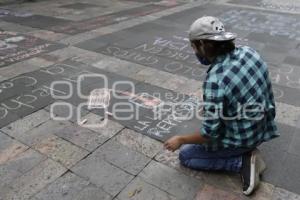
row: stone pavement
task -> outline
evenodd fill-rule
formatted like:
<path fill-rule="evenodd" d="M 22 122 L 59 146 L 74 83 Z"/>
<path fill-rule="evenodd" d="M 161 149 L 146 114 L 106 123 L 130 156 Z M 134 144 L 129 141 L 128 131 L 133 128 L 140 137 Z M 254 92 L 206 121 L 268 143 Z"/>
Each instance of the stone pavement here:
<path fill-rule="evenodd" d="M 33 3 L 14 3 L 4 4 L 0 9 L 0 183 L 0 199 L 117 199 L 190 199 L 205 200 L 228 199 L 248 199 L 267 200 L 300 199 L 300 92 L 300 58 L 300 1 L 260 0 L 247 1 L 237 0 L 194 1 L 190 0 L 91 0 L 87 1 L 39 0 Z M 197 106 L 201 105 L 201 87 L 205 74 L 206 68 L 198 64 L 187 40 L 187 31 L 191 22 L 202 15 L 214 15 L 221 18 L 229 30 L 238 33 L 237 44 L 251 46 L 260 52 L 268 64 L 277 102 L 277 121 L 281 137 L 259 147 L 269 167 L 263 174 L 261 186 L 251 197 L 242 196 L 239 176 L 235 174 L 192 171 L 179 165 L 177 152 L 169 152 L 163 149 L 162 142 L 173 135 L 189 133 L 199 128 L 200 120 L 193 118 L 187 121 L 172 118 L 168 107 L 164 108 L 162 118 L 158 120 L 154 118 L 153 108 L 159 105 L 176 105 L 181 102 L 186 107 L 175 107 L 176 114 L 181 115 L 196 111 Z M 107 105 L 106 109 L 101 108 L 89 109 L 87 103 L 90 92 L 98 88 L 110 89 L 101 91 L 113 94 L 109 100 L 102 99 Z M 121 111 L 115 112 L 116 107 Z"/>

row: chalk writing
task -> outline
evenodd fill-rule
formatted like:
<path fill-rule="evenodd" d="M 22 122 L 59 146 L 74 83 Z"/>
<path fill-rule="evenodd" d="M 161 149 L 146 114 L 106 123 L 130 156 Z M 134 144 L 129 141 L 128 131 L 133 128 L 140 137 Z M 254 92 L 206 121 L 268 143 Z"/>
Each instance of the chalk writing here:
<path fill-rule="evenodd" d="M 234 29 L 252 32 L 261 33 L 267 33 L 273 36 L 283 36 L 287 37 L 291 39 L 300 40 L 300 24 L 299 19 L 293 16 L 289 16 L 280 14 L 261 12 L 248 10 L 233 10 L 235 9 L 224 12 L 220 15 L 220 19 L 221 18 L 225 24 L 230 25 Z"/>
<path fill-rule="evenodd" d="M 28 36 L 18 35 L 15 33 L 10 32 L 0 31 L 1 38 L 0 43 L 0 49 L 2 52 L 0 56 L 0 67 L 26 59 L 40 54 L 44 52 L 48 52 L 51 48 L 51 50 L 55 50 L 64 46 L 65 45 L 60 45 L 53 43 L 49 43 L 40 39 L 34 37 Z"/>

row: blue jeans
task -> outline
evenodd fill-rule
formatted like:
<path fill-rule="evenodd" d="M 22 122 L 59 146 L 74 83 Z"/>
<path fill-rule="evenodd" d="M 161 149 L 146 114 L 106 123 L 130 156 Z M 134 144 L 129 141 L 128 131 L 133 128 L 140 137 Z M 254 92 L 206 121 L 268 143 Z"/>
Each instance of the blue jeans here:
<path fill-rule="evenodd" d="M 197 144 L 187 144 L 180 147 L 179 159 L 181 164 L 186 167 L 197 170 L 216 170 L 221 171 L 240 172 L 242 165 L 242 155 L 254 149 L 245 148 L 229 149 L 225 149 L 217 151 L 206 151 L 203 145 Z"/>

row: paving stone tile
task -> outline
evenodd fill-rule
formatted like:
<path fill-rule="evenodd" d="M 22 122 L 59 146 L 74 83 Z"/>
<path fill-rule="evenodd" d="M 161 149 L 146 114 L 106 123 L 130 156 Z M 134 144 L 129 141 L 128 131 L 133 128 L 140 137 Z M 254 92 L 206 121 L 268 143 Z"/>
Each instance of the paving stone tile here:
<path fill-rule="evenodd" d="M 285 58 L 284 63 L 285 63 L 295 66 L 299 66 L 300 61 L 299 57 L 295 57 L 289 56 Z"/>
<path fill-rule="evenodd" d="M 19 155 L 21 153 L 27 150 L 29 147 L 13 139 L 1 132 L 0 133 L 0 165 L 4 164 L 12 159 L 13 159 Z"/>
<path fill-rule="evenodd" d="M 98 7 L 98 6 L 94 4 L 84 3 L 71 3 L 73 4 L 69 4 L 60 6 L 60 8 L 75 9 L 81 10 L 87 8 L 94 7 Z"/>
<path fill-rule="evenodd" d="M 202 182 L 198 180 L 180 173 L 174 169 L 168 167 L 162 164 L 153 161 L 138 175 L 147 182 L 158 187 L 176 197 L 176 198 L 183 199 L 193 199 L 196 195 L 197 191 L 202 188 Z"/>
<path fill-rule="evenodd" d="M 258 188 L 254 193 L 254 194 L 251 195 L 251 199 L 254 200 L 273 200 L 272 198 L 275 187 L 274 185 L 264 182 L 260 182 L 260 184 Z"/>
<path fill-rule="evenodd" d="M 9 135 L 13 137 L 18 138 L 25 133 L 25 132 L 30 130 L 48 120 L 50 117 L 49 113 L 43 110 L 41 110 L 34 113 L 16 121 L 1 129 L 4 132 Z"/>
<path fill-rule="evenodd" d="M 300 156 L 295 155 L 291 154 L 287 154 L 286 158 L 284 162 L 279 164 L 283 165 L 282 172 L 281 170 L 279 180 L 277 186 L 282 187 L 283 187 L 288 190 L 295 193 L 300 194 L 300 167 L 299 169 L 300 163 Z"/>
<path fill-rule="evenodd" d="M 3 194 L 8 191 L 4 191 L 7 189 L 8 185 L 9 184 L 13 181 L 18 177 L 22 175 L 22 173 L 18 171 L 12 170 L 6 167 L 0 166 L 0 199 L 2 198 L 2 194 Z"/>
<path fill-rule="evenodd" d="M 39 143 L 43 140 L 53 136 L 56 133 L 62 129 L 66 126 L 70 124 L 70 122 L 66 121 L 60 121 L 48 120 L 48 121 L 33 129 L 26 132 L 20 136 L 19 137 L 18 139 L 28 146 L 34 146 L 34 145 Z"/>
<path fill-rule="evenodd" d="M 147 183 L 137 176 L 130 184 L 128 184 L 126 188 L 118 195 L 118 199 L 121 200 L 140 200 L 144 199 L 146 200 L 150 199 L 169 200 L 175 200 L 176 198 L 169 194 L 152 185 Z"/>
<path fill-rule="evenodd" d="M 6 111 L 5 109 L 1 110 L 1 114 L 6 116 L 4 118 L 0 120 L 0 128 L 4 127 L 21 118 L 20 117 L 20 116 L 17 115 L 11 112 L 7 112 L 9 113 L 6 115 Z"/>
<path fill-rule="evenodd" d="M 3 194 L 5 200 L 6 199 L 28 199 L 33 195 L 62 175 L 64 173 L 68 170 L 59 164 L 49 159 L 48 159 L 36 166 L 28 172 L 14 180 L 9 186 L 9 190 Z"/>
<path fill-rule="evenodd" d="M 150 160 L 151 159 L 147 157 L 140 153 L 130 149 L 127 147 L 112 140 L 110 140 L 96 150 L 92 155 L 95 156 L 99 157 L 108 162 L 131 174 L 136 175 L 145 167 Z"/>
<path fill-rule="evenodd" d="M 172 152 L 165 149 L 163 149 L 160 153 L 155 156 L 155 160 L 162 164 L 166 165 L 171 168 L 178 170 L 178 171 L 187 175 L 195 178 L 200 180 L 204 179 L 202 177 L 203 172 L 190 169 L 185 167 L 181 165 L 179 159 L 178 160 L 179 151 Z"/>
<path fill-rule="evenodd" d="M 23 17 L 7 17 L 6 16 L 5 21 L 12 22 L 23 25 L 35 28 L 45 29 L 48 27 L 50 27 L 56 25 L 64 25 L 71 21 L 63 19 L 62 19 L 49 16 L 37 15 L 31 15 L 33 16 Z"/>
<path fill-rule="evenodd" d="M 75 199 L 78 200 L 111 200 L 112 198 L 112 196 L 107 193 L 102 189 L 95 186 L 91 184 L 90 185 L 86 187 L 82 190 L 80 192 Z"/>
<path fill-rule="evenodd" d="M 278 132 L 280 135 L 280 137 L 278 137 L 272 140 L 265 143 L 263 144 L 272 148 L 276 148 L 280 149 L 284 151 L 288 151 L 291 146 L 291 143 L 293 143 L 293 138 L 296 136 L 297 130 L 295 127 L 289 126 L 281 123 L 277 123 Z"/>
<path fill-rule="evenodd" d="M 258 147 L 259 151 L 260 150 L 264 160 L 265 160 L 267 167 L 266 171 L 262 174 L 262 179 L 263 181 L 271 183 L 275 185 L 278 185 L 280 177 L 282 176 L 283 164 L 284 163 L 286 163 L 287 152 L 280 149 L 275 146 L 273 147 L 268 146 L 268 145 L 263 144 Z"/>
<path fill-rule="evenodd" d="M 281 188 L 277 187 L 276 187 L 273 194 L 272 200 L 288 200 L 286 199 L 291 200 L 300 200 L 300 195 L 296 194 Z"/>
<path fill-rule="evenodd" d="M 137 73 L 135 79 L 140 81 L 144 81 L 150 77 L 151 77 L 155 76 L 156 72 L 156 70 L 148 67 L 142 70 Z"/>
<path fill-rule="evenodd" d="M 165 81 L 163 85 L 160 86 L 166 88 L 167 88 L 171 90 L 177 91 L 177 89 L 185 86 L 185 85 L 188 81 L 188 79 L 184 77 L 180 77 L 180 79 L 177 75 L 177 77 L 171 78 Z"/>
<path fill-rule="evenodd" d="M 203 189 L 199 191 L 197 195 L 196 200 L 215 200 L 219 199 L 228 200 L 241 200 L 242 198 L 238 195 L 234 193 L 227 191 L 222 190 L 215 187 L 209 185 L 205 185 Z"/>
<path fill-rule="evenodd" d="M 11 159 L 7 162 L 3 164 L 2 163 L 0 168 L 7 168 L 10 170 L 18 171 L 18 172 L 22 173 L 22 174 L 27 172 L 28 171 L 36 165 L 47 158 L 43 155 L 32 149 L 29 149 L 19 154 L 15 157 Z"/>
<path fill-rule="evenodd" d="M 103 118 L 95 114 L 91 113 L 90 113 L 83 118 L 88 120 L 84 126 L 82 126 L 90 129 L 106 137 L 110 138 L 112 137 L 125 127 L 122 125 L 109 119 L 108 120 L 105 126 L 99 127 L 100 128 L 90 127 L 90 125 L 96 125 L 103 122 Z M 89 126 L 86 126 L 87 125 Z"/>
<path fill-rule="evenodd" d="M 69 121 L 74 122 L 72 123 L 78 124 L 78 118 L 80 119 L 89 113 L 88 112 L 83 106 L 81 110 L 80 108 L 80 114 L 78 111 L 78 107 L 73 106 L 75 105 L 69 104 L 67 106 L 67 102 L 62 102 L 59 104 L 60 102 L 54 102 L 54 104 L 52 104 L 46 107 L 45 110 L 47 110 L 51 115 L 52 116 L 58 117 L 63 119 L 67 119 L 70 117 Z M 52 114 L 51 112 L 52 110 Z M 70 114 L 71 112 L 71 116 Z"/>
<path fill-rule="evenodd" d="M 133 178 L 133 176 L 112 165 L 100 158 L 96 156 L 89 156 L 74 166 L 71 170 L 72 171 L 79 176 L 87 179 L 92 183 L 101 188 L 102 188 L 111 195 L 114 196 L 120 192 Z"/>
<path fill-rule="evenodd" d="M 163 148 L 163 144 L 162 143 L 141 134 L 132 130 L 128 129 L 123 129 L 115 138 L 115 140 L 121 144 L 131 149 L 139 152 L 151 158 L 152 158 Z"/>
<path fill-rule="evenodd" d="M 242 187 L 241 182 L 240 175 L 235 173 L 216 172 L 203 172 L 202 177 L 205 183 L 209 184 L 216 187 L 221 188 L 225 190 L 227 189 L 231 191 L 239 193 L 242 191 Z"/>
<path fill-rule="evenodd" d="M 300 156 L 300 134 L 299 129 L 296 129 L 296 130 L 292 138 L 290 145 L 288 149 L 288 152 L 295 155 Z"/>
<path fill-rule="evenodd" d="M 50 41 L 57 41 L 62 39 L 66 37 L 67 37 L 67 35 L 60 33 L 56 33 L 51 31 L 43 30 L 35 30 L 28 33 L 35 37 Z"/>
<path fill-rule="evenodd" d="M 59 199 L 62 200 L 72 199 L 76 199 L 81 190 L 88 186 L 89 182 L 77 176 L 70 172 L 68 172 L 54 181 L 49 186 L 45 188 L 36 195 L 35 196 L 36 199 L 43 200 Z"/>
<path fill-rule="evenodd" d="M 276 103 L 277 109 L 276 107 L 277 114 L 275 120 L 278 122 L 291 126 L 296 126 L 298 118 L 299 118 L 299 107 L 297 107 L 283 103 L 277 102 Z"/>
<path fill-rule="evenodd" d="M 71 125 L 67 126 L 54 134 L 60 137 L 89 151 L 93 151 L 94 150 L 102 144 L 109 139 L 109 138 L 102 135 L 86 128 L 83 128 L 79 126 L 75 125 Z"/>
<path fill-rule="evenodd" d="M 70 168 L 87 155 L 88 155 L 89 152 L 74 145 L 58 137 L 54 136 L 48 138 L 33 146 L 33 148 L 52 159 L 60 163 L 65 166 L 65 167 Z"/>

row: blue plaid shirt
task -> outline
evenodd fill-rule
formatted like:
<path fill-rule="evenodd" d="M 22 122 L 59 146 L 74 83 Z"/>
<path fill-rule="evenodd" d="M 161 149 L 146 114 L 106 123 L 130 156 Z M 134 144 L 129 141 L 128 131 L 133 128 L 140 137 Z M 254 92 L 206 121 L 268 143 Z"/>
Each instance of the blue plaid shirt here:
<path fill-rule="evenodd" d="M 228 148 L 253 148 L 266 141 L 279 136 L 276 125 L 274 121 L 275 115 L 275 104 L 271 82 L 269 78 L 267 65 L 262 60 L 258 53 L 249 47 L 244 46 L 235 48 L 235 50 L 225 55 L 217 57 L 208 69 L 206 79 L 203 84 L 204 118 L 200 132 L 204 136 L 210 138 L 209 142 L 205 144 L 207 150 L 213 151 Z"/>

